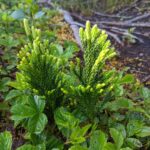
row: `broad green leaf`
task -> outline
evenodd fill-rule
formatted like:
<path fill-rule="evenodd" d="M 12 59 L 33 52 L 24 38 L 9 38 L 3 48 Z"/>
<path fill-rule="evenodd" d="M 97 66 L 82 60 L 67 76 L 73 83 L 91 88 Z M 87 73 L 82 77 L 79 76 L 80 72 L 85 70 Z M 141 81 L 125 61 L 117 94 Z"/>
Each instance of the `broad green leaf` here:
<path fill-rule="evenodd" d="M 72 132 L 70 138 L 72 144 L 77 144 L 82 143 L 86 140 L 84 136 L 85 136 L 86 132 L 88 131 L 91 126 L 91 124 L 90 124 L 86 125 L 86 126 L 81 128 L 78 126 L 73 129 L 72 128 Z"/>
<path fill-rule="evenodd" d="M 115 143 L 116 149 L 117 150 L 119 150 L 123 144 L 124 140 L 123 136 L 120 132 L 113 128 L 110 128 L 110 132 L 111 136 L 113 139 Z"/>
<path fill-rule="evenodd" d="M 119 149 L 121 150 L 134 150 L 128 147 L 124 148 Z"/>
<path fill-rule="evenodd" d="M 143 123 L 139 122 L 140 121 L 132 120 L 134 121 L 130 121 L 127 125 L 127 133 L 128 137 L 130 137 L 139 133 L 141 130 L 143 126 Z"/>
<path fill-rule="evenodd" d="M 44 142 L 43 144 L 40 144 L 36 145 L 36 149 L 39 150 L 46 150 L 46 146 Z"/>
<path fill-rule="evenodd" d="M 118 130 L 117 131 L 121 132 L 121 133 L 125 139 L 126 137 L 126 130 L 124 125 L 120 123 L 117 123 L 112 127 Z"/>
<path fill-rule="evenodd" d="M 104 150 L 116 150 L 115 144 L 109 143 L 111 142 L 108 142 L 105 147 Z"/>
<path fill-rule="evenodd" d="M 141 128 L 140 132 L 136 134 L 137 136 L 141 137 L 145 137 L 150 136 L 150 127 L 146 126 L 145 126 Z"/>
<path fill-rule="evenodd" d="M 20 94 L 21 96 L 21 92 L 18 90 L 11 90 L 7 95 L 5 98 L 5 101 L 12 100 L 14 98 L 19 96 Z"/>
<path fill-rule="evenodd" d="M 117 112 L 113 114 L 113 118 L 117 121 L 121 121 L 125 119 L 125 116 L 121 114 L 118 112 Z"/>
<path fill-rule="evenodd" d="M 34 96 L 30 96 L 29 98 L 29 102 L 30 106 L 36 110 L 36 112 L 41 112 L 42 113 L 44 109 L 45 105 L 45 100 L 41 98 L 42 97 L 35 95 L 37 96 L 32 97 Z"/>
<path fill-rule="evenodd" d="M 19 43 L 19 41 L 18 40 L 14 40 L 13 37 L 9 36 L 8 37 L 4 39 L 5 38 L 0 38 L 0 45 L 2 45 L 8 48 L 17 47 Z M 7 69 L 11 69 L 11 67 L 15 67 L 14 66 L 12 63 L 11 65 L 7 66 Z"/>
<path fill-rule="evenodd" d="M 12 142 L 12 136 L 10 132 L 6 131 L 1 133 L 0 134 L 0 149 L 3 150 L 11 150 Z"/>
<path fill-rule="evenodd" d="M 18 148 L 16 149 L 19 150 L 46 150 L 45 144 L 40 144 L 35 146 L 28 144 L 24 144 L 26 145 L 21 146 Z"/>
<path fill-rule="evenodd" d="M 90 139 L 90 145 L 89 150 L 104 150 L 104 148 L 107 142 L 107 139 L 105 135 L 102 131 L 95 131 L 92 135 Z"/>
<path fill-rule="evenodd" d="M 142 143 L 140 142 L 141 141 L 135 138 L 127 138 L 126 140 L 127 146 L 128 146 L 133 149 L 142 147 Z"/>
<path fill-rule="evenodd" d="M 64 145 L 62 141 L 53 135 L 49 135 L 51 136 L 47 136 L 46 145 L 47 149 L 54 149 L 63 150 L 64 149 Z"/>
<path fill-rule="evenodd" d="M 18 148 L 16 149 L 18 150 L 37 150 L 35 146 L 28 144 L 26 144 L 22 146 Z"/>
<path fill-rule="evenodd" d="M 76 129 L 75 127 L 71 134 L 70 138 L 70 142 L 73 144 L 79 144 L 85 142 L 85 140 L 86 140 L 84 136 L 80 136 L 80 129 L 81 131 L 80 127 L 76 127 Z"/>
<path fill-rule="evenodd" d="M 25 0 L 26 3 L 30 5 L 31 3 L 32 5 L 33 0 Z"/>
<path fill-rule="evenodd" d="M 63 54 L 63 47 L 61 45 L 57 44 L 51 44 L 51 47 L 53 54 L 54 55 L 58 57 L 58 56 L 62 56 Z"/>
<path fill-rule="evenodd" d="M 64 128 L 68 129 L 72 129 L 78 125 L 79 121 L 79 120 L 75 118 L 72 114 L 65 109 L 65 108 L 62 107 L 60 108 L 55 111 L 54 118 L 56 123 L 60 130 Z"/>
<path fill-rule="evenodd" d="M 42 11 L 38 11 L 34 16 L 35 20 L 36 19 L 40 18 L 46 13 Z"/>
<path fill-rule="evenodd" d="M 18 104 L 14 105 L 11 109 L 12 116 L 11 119 L 14 120 L 21 120 L 27 118 L 29 118 L 35 115 L 36 111 L 32 108 L 28 106 L 21 104 Z"/>
<path fill-rule="evenodd" d="M 10 78 L 6 77 L 5 77 L 1 79 L 0 82 L 0 91 L 5 92 L 9 90 L 8 85 L 7 87 L 8 83 L 12 80 Z"/>
<path fill-rule="evenodd" d="M 15 19 L 21 19 L 25 18 L 25 12 L 24 14 L 23 10 L 19 9 L 17 11 L 16 9 L 13 13 L 12 11 L 11 17 L 13 17 Z"/>
<path fill-rule="evenodd" d="M 39 114 L 37 114 L 33 116 L 33 117 L 29 119 L 28 126 L 28 128 L 29 132 L 33 133 L 38 134 L 42 132 L 44 130 L 45 126 L 46 125 L 48 120 L 47 121 L 47 116 L 45 114 L 41 113 Z"/>
<path fill-rule="evenodd" d="M 122 85 L 118 85 L 117 87 L 116 85 L 115 92 L 116 97 L 122 96 L 124 93 L 124 89 Z"/>
<path fill-rule="evenodd" d="M 85 147 L 83 147 L 79 145 L 75 145 L 71 147 L 70 146 L 69 150 L 89 150 Z"/>
<path fill-rule="evenodd" d="M 121 79 L 119 83 L 122 84 L 129 83 L 133 83 L 135 80 L 134 76 L 132 74 L 128 74 L 126 75 Z"/>
<path fill-rule="evenodd" d="M 114 111 L 116 111 L 120 109 L 128 109 L 133 108 L 133 102 L 129 99 L 118 99 L 120 100 L 116 100 L 112 102 L 109 102 L 106 106 L 109 110 Z"/>
<path fill-rule="evenodd" d="M 143 87 L 140 92 L 141 96 L 145 99 L 150 99 L 150 89 L 149 89 L 145 87 Z"/>

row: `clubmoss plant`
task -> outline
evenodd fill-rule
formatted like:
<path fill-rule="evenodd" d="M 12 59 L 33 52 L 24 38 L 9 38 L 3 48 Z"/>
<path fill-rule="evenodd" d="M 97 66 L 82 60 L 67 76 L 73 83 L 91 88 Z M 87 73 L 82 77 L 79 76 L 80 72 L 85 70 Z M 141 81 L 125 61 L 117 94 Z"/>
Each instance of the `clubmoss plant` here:
<path fill-rule="evenodd" d="M 41 31 L 32 27 L 31 30 L 29 26 L 27 20 L 24 20 L 25 31 L 31 42 L 24 46 L 18 54 L 18 59 L 19 57 L 20 62 L 17 67 L 19 71 L 17 74 L 17 82 L 12 84 L 16 87 L 22 90 L 27 90 L 27 89 L 34 93 L 38 95 L 44 96 L 51 110 L 53 110 L 57 107 L 59 107 L 63 99 L 63 97 L 62 99 L 63 94 L 60 90 L 64 81 L 63 80 L 63 75 L 62 71 L 63 67 L 59 58 L 53 55 L 54 49 L 51 48 L 51 42 L 50 44 L 48 40 L 42 40 L 41 37 Z"/>
<path fill-rule="evenodd" d="M 84 52 L 84 57 L 83 55 L 84 60 L 84 64 L 82 65 L 80 60 L 78 58 L 76 65 L 73 61 L 70 65 L 71 70 L 76 77 L 77 79 L 74 85 L 69 87 L 71 88 L 67 90 L 64 90 L 65 93 L 72 97 L 77 103 L 77 104 L 86 115 L 89 118 L 93 120 L 94 116 L 96 116 L 97 111 L 98 107 L 97 108 L 100 98 L 102 101 L 101 106 L 107 101 L 109 101 L 112 97 L 112 90 L 114 85 L 112 84 L 115 82 L 115 78 L 111 78 L 116 74 L 115 70 L 109 71 L 108 72 L 104 71 L 105 62 L 116 54 L 114 50 L 111 46 L 110 42 L 107 38 L 107 33 L 106 35 L 105 31 L 101 30 L 95 25 L 91 28 L 90 22 L 88 21 L 87 21 L 85 30 L 82 28 L 80 28 L 80 38 L 82 43 L 82 47 Z"/>

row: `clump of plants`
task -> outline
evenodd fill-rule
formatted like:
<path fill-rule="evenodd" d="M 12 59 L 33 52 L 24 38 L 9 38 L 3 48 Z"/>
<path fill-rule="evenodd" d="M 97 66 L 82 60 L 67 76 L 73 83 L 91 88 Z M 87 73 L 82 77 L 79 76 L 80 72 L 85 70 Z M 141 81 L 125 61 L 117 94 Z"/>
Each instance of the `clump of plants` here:
<path fill-rule="evenodd" d="M 110 42 L 107 38 L 105 31 L 101 30 L 95 24 L 92 28 L 89 21 L 87 21 L 85 29 L 81 28 L 80 31 L 80 38 L 82 43 L 82 47 L 84 52 L 82 61 L 80 58 L 75 57 L 74 53 L 78 51 L 78 47 L 71 42 L 63 47 L 56 43 L 41 38 L 41 31 L 33 27 L 30 27 L 27 20 L 24 20 L 24 25 L 26 33 L 30 42 L 21 49 L 18 54 L 19 62 L 17 67 L 18 71 L 16 75 L 16 81 L 10 83 L 10 85 L 15 88 L 6 96 L 6 100 L 11 104 L 11 119 L 14 121 L 15 127 L 22 126 L 25 130 L 24 140 L 27 142 L 16 150 L 32 149 L 33 150 L 52 150 L 56 149 L 63 150 L 67 149 L 72 150 L 131 150 L 143 148 L 148 149 L 150 137 L 150 114 L 149 109 L 150 99 L 150 91 L 146 88 L 134 85 L 131 84 L 136 84 L 135 80 L 133 76 L 124 72 L 119 72 L 114 69 L 110 70 L 105 70 L 106 61 L 112 58 L 116 53 Z M 10 133 L 6 131 L 0 134 L 0 144 L 10 150 L 12 142 L 12 138 Z"/>

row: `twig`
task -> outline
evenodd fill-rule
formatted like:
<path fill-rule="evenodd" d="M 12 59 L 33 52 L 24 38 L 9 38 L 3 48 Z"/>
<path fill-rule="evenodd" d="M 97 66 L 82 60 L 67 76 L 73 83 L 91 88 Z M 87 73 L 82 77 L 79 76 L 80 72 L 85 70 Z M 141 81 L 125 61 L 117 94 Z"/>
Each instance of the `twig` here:
<path fill-rule="evenodd" d="M 132 23 L 132 22 L 140 20 L 146 18 L 150 16 L 150 12 L 148 13 L 144 13 L 146 14 L 141 15 L 129 20 L 125 21 L 125 23 Z"/>
<path fill-rule="evenodd" d="M 117 18 L 130 18 L 132 17 L 126 16 L 114 15 L 106 14 L 99 12 L 91 11 L 96 15 L 98 15 L 104 17 Z"/>
<path fill-rule="evenodd" d="M 143 27 L 150 28 L 150 22 L 144 23 L 133 23 L 119 22 L 115 22 L 103 21 L 99 21 L 101 22 L 97 22 L 97 24 L 103 24 L 112 25 L 119 26 L 132 27 Z"/>
<path fill-rule="evenodd" d="M 64 19 L 70 26 L 73 32 L 75 38 L 79 46 L 81 47 L 81 43 L 79 35 L 79 29 L 77 25 L 76 26 L 76 21 L 75 23 L 69 12 L 65 10 L 61 9 L 59 9 L 59 13 L 60 12 L 64 15 Z"/>
<path fill-rule="evenodd" d="M 150 75 L 149 75 L 143 79 L 142 82 L 146 82 L 150 79 Z"/>
<path fill-rule="evenodd" d="M 81 23 L 77 22 L 73 22 L 72 26 L 73 24 L 78 26 L 81 27 L 85 27 L 85 25 Z"/>
<path fill-rule="evenodd" d="M 87 19 L 83 18 L 81 15 L 75 13 L 71 13 L 72 16 L 80 20 L 80 21 L 84 21 L 85 22 L 87 21 Z M 88 19 L 88 20 L 90 20 Z"/>
<path fill-rule="evenodd" d="M 134 39 L 138 40 L 140 43 L 144 43 L 144 41 L 140 38 L 134 35 L 127 32 L 123 32 L 112 29 L 113 32 L 124 35 L 125 36 L 129 36 Z"/>
<path fill-rule="evenodd" d="M 105 32 L 114 39 L 116 40 L 114 41 L 116 41 L 121 45 L 123 46 L 123 43 L 117 35 L 112 33 L 108 31 Z"/>

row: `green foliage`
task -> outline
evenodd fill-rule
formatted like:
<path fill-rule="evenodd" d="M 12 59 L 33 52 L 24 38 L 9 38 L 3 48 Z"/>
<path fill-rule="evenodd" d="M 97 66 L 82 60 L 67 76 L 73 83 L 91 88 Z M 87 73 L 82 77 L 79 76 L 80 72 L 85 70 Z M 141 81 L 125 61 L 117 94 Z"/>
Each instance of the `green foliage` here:
<path fill-rule="evenodd" d="M 115 54 L 114 50 L 110 48 L 110 42 L 111 41 L 107 40 L 107 35 L 104 30 L 100 31 L 96 24 L 92 29 L 90 23 L 91 22 L 87 22 L 85 32 L 81 27 L 80 30 L 80 36 L 84 52 L 84 64 L 83 75 L 82 79 L 85 85 L 94 85 L 99 81 L 101 76 L 100 74 L 102 71 L 103 65 L 104 65 L 106 60 L 114 56 Z"/>
<path fill-rule="evenodd" d="M 133 76 L 129 74 L 125 75 L 123 71 L 119 72 L 114 69 L 110 70 L 105 70 L 106 61 L 113 57 L 115 53 L 114 49 L 112 48 L 105 32 L 98 29 L 96 25 L 91 28 L 89 22 L 87 22 L 85 30 L 81 28 L 80 33 L 81 40 L 84 51 L 83 62 L 78 58 L 71 60 L 73 57 L 73 53 L 79 49 L 72 43 L 66 46 L 64 51 L 63 47 L 58 44 L 41 38 L 41 34 L 40 30 L 33 28 L 35 27 L 30 28 L 27 19 L 24 23 L 26 33 L 30 42 L 22 48 L 17 57 L 20 59 L 18 66 L 19 71 L 16 75 L 16 81 L 10 83 L 11 86 L 16 88 L 18 90 L 12 90 L 6 97 L 6 101 L 10 101 L 12 99 L 16 99 L 11 109 L 12 117 L 16 125 L 22 125 L 28 133 L 27 139 L 29 140 L 31 145 L 25 145 L 21 148 L 28 148 L 36 149 L 37 146 L 44 145 L 46 149 L 50 148 L 68 149 L 72 150 L 76 149 L 87 150 L 129 150 L 143 147 L 143 144 L 140 138 L 144 140 L 149 137 L 149 127 L 145 118 L 149 118 L 149 114 L 143 109 L 147 104 L 143 104 L 143 108 L 128 97 L 129 92 L 123 86 L 136 82 Z M 149 102 L 149 90 L 145 88 L 137 88 L 137 93 L 143 98 L 145 102 Z M 130 116 L 134 113 L 140 113 L 141 117 L 139 120 Z M 24 95 L 26 92 L 26 95 L 23 102 L 19 100 L 20 94 Z M 48 120 L 50 120 L 50 124 L 48 124 Z"/>
<path fill-rule="evenodd" d="M 63 56 L 63 50 L 62 52 L 58 51 L 61 49 L 56 45 L 52 44 L 47 40 L 41 41 L 40 36 L 40 31 L 34 28 L 30 29 L 27 20 L 24 21 L 25 30 L 27 35 L 33 42 L 27 45 L 19 52 L 18 56 L 20 60 L 20 64 L 18 65 L 18 69 L 21 71 L 17 73 L 17 82 L 11 84 L 13 87 L 24 90 L 29 89 L 33 91 L 35 93 L 39 95 L 45 96 L 46 100 L 49 105 L 50 109 L 53 110 L 61 104 L 63 100 L 62 96 L 64 95 L 60 92 L 60 89 L 64 83 L 63 79 L 64 77 L 63 72 L 62 74 L 63 67 L 61 63 L 65 62 L 66 60 L 65 55 L 64 53 L 64 58 Z M 63 57 L 63 58 L 61 60 L 59 57 Z M 59 56 L 61 52 L 62 56 Z"/>
<path fill-rule="evenodd" d="M 79 144 L 84 142 L 86 140 L 85 137 L 84 137 L 91 126 L 90 124 L 87 125 L 81 128 L 79 125 L 79 120 L 76 118 L 69 112 L 65 109 L 64 108 L 60 108 L 55 112 L 54 119 L 55 117 L 55 121 L 59 129 L 63 134 L 63 135 L 67 137 L 68 140 L 67 143 L 75 144 Z"/>
<path fill-rule="evenodd" d="M 142 143 L 138 139 L 134 138 L 130 138 L 130 136 L 127 137 L 129 138 L 123 136 L 122 132 L 114 128 L 110 128 L 110 134 L 114 142 L 115 143 L 108 142 L 108 134 L 107 136 L 104 132 L 97 130 L 96 131 L 94 125 L 91 129 L 91 124 L 87 124 L 87 125 L 81 128 L 80 125 L 79 120 L 76 118 L 69 112 L 65 109 L 63 108 L 59 108 L 55 113 L 55 121 L 59 129 L 67 139 L 66 144 L 72 145 L 69 150 L 73 150 L 78 148 L 82 150 L 114 150 L 133 149 L 142 147 Z M 90 140 L 89 145 L 89 147 L 85 145 L 88 145 L 88 139 Z M 124 147 L 124 145 L 128 146 L 129 147 Z M 72 122 L 73 124 L 70 123 Z"/>
<path fill-rule="evenodd" d="M 18 148 L 16 149 L 18 150 L 46 150 L 46 148 L 44 144 L 35 146 L 28 144 L 26 144 Z"/>
<path fill-rule="evenodd" d="M 99 30 L 97 26 L 91 27 L 88 21 L 85 29 L 80 29 L 80 34 L 83 50 L 84 50 L 83 59 L 75 58 L 74 52 L 77 52 L 79 48 L 72 42 L 65 42 L 62 47 L 58 42 L 57 38 L 54 34 L 53 29 L 50 25 L 50 18 L 57 12 L 47 9 L 42 9 L 37 5 L 36 1 L 28 0 L 19 2 L 14 0 L 9 3 L 6 1 L 0 8 L 0 17 L 1 21 L 0 26 L 0 41 L 2 52 L 0 71 L 2 78 L 0 82 L 0 92 L 2 92 L 2 99 L 6 100 L 0 104 L 0 111 L 9 110 L 10 105 L 11 117 L 15 124 L 15 127 L 24 128 L 25 132 L 23 135 L 25 144 L 18 148 L 18 150 L 40 150 L 57 149 L 61 150 L 65 149 L 76 150 L 117 150 L 145 149 L 149 147 L 150 134 L 149 132 L 150 120 L 149 101 L 150 93 L 149 88 L 137 87 L 133 75 L 125 75 L 125 72 L 119 72 L 114 69 L 110 70 L 105 69 L 106 62 L 114 56 L 115 52 L 107 38 L 105 31 Z M 5 132 L 0 134 L 0 149 L 4 146 L 9 150 L 12 144 L 12 139 L 10 133 Z M 17 68 L 16 81 L 11 82 L 16 71 L 16 63 L 18 63 Z M 25 33 L 21 20 L 25 18 L 29 18 L 24 23 Z M 17 61 L 15 53 L 19 51 Z M 20 51 L 21 45 L 26 45 Z M 12 6 L 11 10 L 6 9 L 10 7 L 9 4 Z M 11 90 L 8 85 L 16 89 Z M 124 88 L 127 84 L 129 89 Z M 130 85 L 131 82 L 135 85 Z M 28 24 L 32 24 L 32 27 Z"/>
<path fill-rule="evenodd" d="M 106 135 L 101 131 L 95 131 L 92 135 L 90 141 L 90 145 L 89 150 L 95 150 L 93 149 L 98 150 L 103 150 L 106 145 L 107 141 Z"/>
<path fill-rule="evenodd" d="M 118 150 L 122 147 L 124 140 L 124 139 L 121 133 L 116 130 L 117 129 L 111 128 L 110 131 L 111 136 L 113 139 L 115 144 L 114 145 L 115 149 Z"/>
<path fill-rule="evenodd" d="M 85 30 L 81 28 L 80 31 L 80 36 L 84 53 L 84 59 L 83 66 L 79 59 L 76 59 L 76 64 L 73 62 L 71 62 L 70 67 L 70 69 L 74 77 L 75 77 L 73 85 L 71 85 L 69 89 L 68 86 L 64 91 L 65 94 L 74 101 L 81 111 L 83 111 L 87 118 L 88 117 L 92 122 L 96 116 L 102 111 L 107 103 L 111 105 L 112 104 L 120 109 L 122 107 L 126 108 L 125 107 L 129 108 L 129 105 L 133 105 L 131 100 L 118 100 L 119 96 L 124 96 L 124 91 L 123 86 L 124 84 L 128 84 L 134 82 L 134 79 L 132 75 L 126 75 L 125 76 L 123 72 L 118 72 L 115 70 L 106 71 L 104 68 L 105 68 L 106 62 L 116 54 L 113 48 L 112 48 L 109 40 L 107 40 L 107 34 L 102 30 L 98 29 L 97 25 L 96 25 L 91 28 L 90 24 L 91 23 L 87 22 Z M 113 101 L 116 100 L 118 101 Z M 109 102 L 112 101 L 114 102 Z"/>
<path fill-rule="evenodd" d="M 18 125 L 21 121 L 24 126 L 30 133 L 39 134 L 44 130 L 45 126 L 47 123 L 47 117 L 43 112 L 43 111 L 45 107 L 45 100 L 41 99 L 40 97 L 36 96 L 33 97 L 29 96 L 27 102 L 23 104 L 19 104 L 19 103 L 13 106 L 11 109 L 12 116 L 11 119 L 14 120 L 16 125 Z"/>
<path fill-rule="evenodd" d="M 3 150 L 11 150 L 12 142 L 12 136 L 10 132 L 6 131 L 2 133 L 0 133 L 0 149 Z"/>

